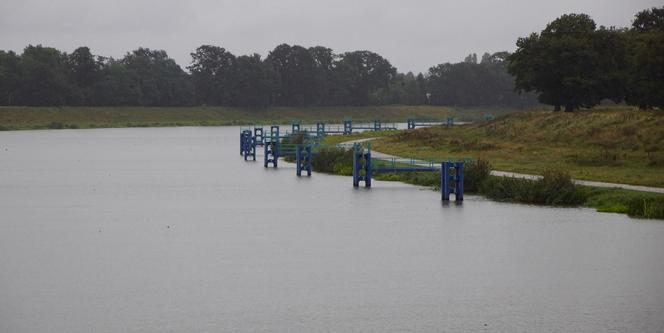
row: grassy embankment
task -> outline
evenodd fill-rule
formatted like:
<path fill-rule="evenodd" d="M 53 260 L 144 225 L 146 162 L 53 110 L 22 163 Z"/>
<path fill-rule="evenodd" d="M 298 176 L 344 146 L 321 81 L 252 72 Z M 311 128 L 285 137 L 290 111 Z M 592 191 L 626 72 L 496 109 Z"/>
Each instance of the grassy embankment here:
<path fill-rule="evenodd" d="M 374 150 L 400 156 L 427 159 L 441 159 L 453 157 L 468 157 L 489 161 L 493 169 L 536 174 L 549 174 L 548 179 L 540 182 L 489 177 L 481 184 L 473 185 L 479 193 L 496 200 L 572 206 L 583 205 L 605 212 L 627 213 L 632 216 L 658 218 L 664 218 L 664 195 L 625 190 L 570 186 L 568 174 L 573 178 L 659 187 L 664 187 L 664 111 L 641 111 L 630 108 L 613 107 L 572 113 L 558 113 L 538 111 L 511 114 L 492 121 L 450 128 L 439 126 L 398 133 L 365 133 L 357 137 L 380 136 L 372 144 Z M 436 175 L 388 176 L 389 180 L 399 180 L 422 185 L 437 185 Z M 335 137 L 328 142 L 339 140 Z"/>
<path fill-rule="evenodd" d="M 330 123 L 341 123 L 345 117 L 352 117 L 355 122 L 378 120 L 393 122 L 405 122 L 409 116 L 440 118 L 451 116 L 458 120 L 470 121 L 482 119 L 485 113 L 499 116 L 516 110 L 500 108 L 460 108 L 429 106 L 379 106 L 357 107 L 304 107 L 300 108 L 282 107 L 255 109 L 224 107 L 4 107 L 0 107 L 0 130 L 79 128 L 130 127 L 200 126 L 239 125 L 280 123 L 285 124 L 293 120 L 311 123 L 318 121 Z"/>

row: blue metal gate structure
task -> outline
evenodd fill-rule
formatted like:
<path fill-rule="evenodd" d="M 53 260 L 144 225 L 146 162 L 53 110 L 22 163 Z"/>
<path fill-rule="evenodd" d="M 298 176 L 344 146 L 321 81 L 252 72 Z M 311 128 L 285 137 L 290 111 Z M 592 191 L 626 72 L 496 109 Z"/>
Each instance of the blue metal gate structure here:
<path fill-rule="evenodd" d="M 296 175 L 300 177 L 304 171 L 310 177 L 312 173 L 312 161 L 317 152 L 324 147 L 320 143 L 324 135 L 332 131 L 323 122 L 318 122 L 314 132 L 300 126 L 300 122 L 292 122 L 291 127 L 294 131 L 290 133 L 280 133 L 280 128 L 277 124 L 270 126 L 270 132 L 266 135 L 262 127 L 245 128 L 241 129 L 240 138 L 240 150 L 245 160 L 256 160 L 256 145 L 263 145 L 263 160 L 265 169 L 271 166 L 277 169 L 279 157 L 293 156 L 296 167 Z M 354 187 L 359 187 L 362 181 L 366 187 L 372 187 L 372 179 L 375 174 L 387 173 L 440 172 L 441 200 L 450 201 L 450 194 L 454 194 L 456 201 L 463 201 L 464 164 L 467 159 L 459 160 L 429 161 L 391 157 L 380 157 L 372 156 L 370 143 L 357 143 L 353 145 L 352 175 Z M 350 133 L 358 127 L 352 126 L 352 120 L 344 119 L 343 131 L 333 130 L 340 134 Z M 413 119 L 408 119 L 408 128 L 422 124 Z M 375 131 L 384 128 L 380 122 L 375 122 L 371 125 Z M 448 118 L 448 125 L 453 124 L 453 118 Z"/>
<path fill-rule="evenodd" d="M 455 201 L 463 201 L 464 161 L 427 161 L 411 159 L 393 158 L 382 158 L 372 157 L 370 145 L 355 144 L 353 147 L 353 187 L 359 187 L 360 182 L 364 182 L 366 188 L 372 186 L 371 180 L 373 175 L 383 173 L 437 172 L 441 172 L 441 183 L 442 201 L 450 201 L 450 194 L 455 194 Z"/>
<path fill-rule="evenodd" d="M 407 129 L 414 129 L 417 127 L 430 126 L 443 125 L 450 126 L 454 125 L 454 118 L 448 116 L 446 120 L 441 120 L 425 118 L 407 118 Z"/>

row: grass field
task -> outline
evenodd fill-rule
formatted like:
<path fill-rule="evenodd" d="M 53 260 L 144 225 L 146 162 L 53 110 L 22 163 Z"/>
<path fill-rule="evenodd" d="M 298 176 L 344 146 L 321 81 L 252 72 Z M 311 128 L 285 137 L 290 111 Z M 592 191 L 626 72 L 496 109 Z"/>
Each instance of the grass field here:
<path fill-rule="evenodd" d="M 611 107 L 570 113 L 543 111 L 532 111 L 509 114 L 492 121 L 448 128 L 441 126 L 389 134 L 373 142 L 374 149 L 381 152 L 407 157 L 426 158 L 468 157 L 486 159 L 493 165 L 494 169 L 534 174 L 542 174 L 545 170 L 556 169 L 568 172 L 573 178 L 620 183 L 664 187 L 664 111 L 644 111 L 623 107 Z"/>
<path fill-rule="evenodd" d="M 346 117 L 351 117 L 355 121 L 372 121 L 376 119 L 392 122 L 405 122 L 409 116 L 439 118 L 444 119 L 449 116 L 461 121 L 470 121 L 482 119 L 486 113 L 498 116 L 517 111 L 513 109 L 497 108 L 463 108 L 428 106 L 378 106 L 356 107 L 305 107 L 301 108 L 279 107 L 260 109 L 253 109 L 222 107 L 4 107 L 0 107 L 0 130 L 44 129 L 53 128 L 151 127 L 176 126 L 204 126 L 288 123 L 293 119 L 311 123 L 318 121 L 340 123 Z"/>

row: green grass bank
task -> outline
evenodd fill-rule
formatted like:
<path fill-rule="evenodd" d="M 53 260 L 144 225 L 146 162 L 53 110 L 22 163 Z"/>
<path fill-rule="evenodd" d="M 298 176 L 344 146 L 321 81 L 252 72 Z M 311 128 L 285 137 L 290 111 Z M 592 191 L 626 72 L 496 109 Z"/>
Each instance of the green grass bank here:
<path fill-rule="evenodd" d="M 405 122 L 409 116 L 439 118 L 453 117 L 462 121 L 472 121 L 482 119 L 487 113 L 497 117 L 517 110 L 504 108 L 463 108 L 432 106 L 409 106 L 389 105 L 391 106 L 339 107 L 276 107 L 261 109 L 255 109 L 224 107 L 4 107 L 0 106 L 0 130 L 50 129 L 72 128 L 142 127 L 194 126 L 207 126 L 288 123 L 293 120 L 311 123 L 318 121 L 330 123 L 340 123 L 347 116 L 358 122 L 378 120 L 393 122 Z"/>
<path fill-rule="evenodd" d="M 495 170 L 500 170 L 542 175 L 546 170 L 558 170 L 566 172 L 573 178 L 627 184 L 664 187 L 664 111 L 659 110 L 643 111 L 626 107 L 612 107 L 580 111 L 571 113 L 544 111 L 531 111 L 508 114 L 491 121 L 451 127 L 439 126 L 395 133 L 386 133 L 372 143 L 375 150 L 393 155 L 426 159 L 441 159 L 453 157 L 471 157 L 489 161 Z"/>

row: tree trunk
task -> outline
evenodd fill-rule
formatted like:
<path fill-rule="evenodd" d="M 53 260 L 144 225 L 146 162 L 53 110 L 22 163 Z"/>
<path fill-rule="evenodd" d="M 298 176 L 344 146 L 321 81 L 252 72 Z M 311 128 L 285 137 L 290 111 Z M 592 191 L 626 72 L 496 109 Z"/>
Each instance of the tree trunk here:
<path fill-rule="evenodd" d="M 554 110 L 552 111 L 557 112 L 561 110 L 561 106 L 559 104 L 555 104 L 557 105 L 554 105 Z"/>

